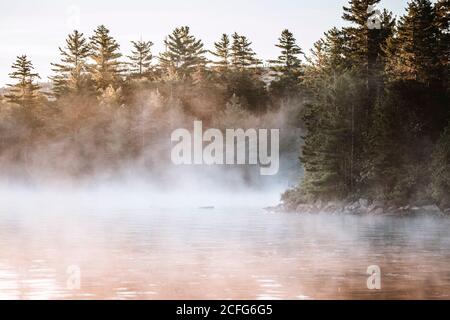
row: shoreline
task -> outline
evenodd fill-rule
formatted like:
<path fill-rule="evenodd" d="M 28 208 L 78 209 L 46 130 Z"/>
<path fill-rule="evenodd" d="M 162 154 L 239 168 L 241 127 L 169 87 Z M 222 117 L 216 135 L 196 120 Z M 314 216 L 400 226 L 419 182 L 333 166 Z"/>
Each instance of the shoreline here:
<path fill-rule="evenodd" d="M 265 208 L 268 212 L 279 213 L 314 214 L 317 215 L 321 214 L 344 215 L 369 216 L 392 216 L 403 217 L 423 215 L 442 217 L 450 217 L 450 208 L 440 208 L 437 204 L 419 205 L 410 205 L 400 206 L 381 201 L 372 201 L 365 199 L 360 199 L 356 201 L 317 201 L 313 203 L 303 203 L 298 205 L 294 208 L 283 203 L 279 204 L 278 206 Z"/>

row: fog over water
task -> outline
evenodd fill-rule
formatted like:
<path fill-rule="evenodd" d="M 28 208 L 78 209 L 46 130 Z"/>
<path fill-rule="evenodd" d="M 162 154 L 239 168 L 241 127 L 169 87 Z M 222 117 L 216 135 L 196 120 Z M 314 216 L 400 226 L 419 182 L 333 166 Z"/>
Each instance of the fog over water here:
<path fill-rule="evenodd" d="M 390 298 L 450 298 L 450 240 L 448 220 L 428 217 L 415 218 L 328 216 L 268 213 L 262 207 L 277 204 L 284 185 L 271 183 L 259 188 L 230 183 L 231 187 L 225 187 L 222 183 L 214 185 L 214 179 L 190 176 L 184 184 L 182 176 L 178 174 L 180 185 L 169 189 L 168 184 L 153 185 L 137 178 L 133 181 L 118 180 L 114 183 L 92 183 L 82 186 L 21 187 L 11 185 L 0 189 L 0 298 L 40 298 L 173 299 L 277 299 L 358 298 L 367 299 Z M 381 266 L 382 290 L 367 290 L 367 268 L 372 265 Z M 81 286 L 79 290 L 68 290 L 68 266 L 78 266 L 81 272 Z"/>
<path fill-rule="evenodd" d="M 336 215 L 322 216 L 267 212 L 263 208 L 279 204 L 281 193 L 297 183 L 302 175 L 298 161 L 300 129 L 290 125 L 284 108 L 259 118 L 221 113 L 219 124 L 211 120 L 210 126 L 220 128 L 280 128 L 280 172 L 275 176 L 260 176 L 259 166 L 174 166 L 170 160 L 170 133 L 177 128 L 191 128 L 195 117 L 181 117 L 176 105 L 168 102 L 166 108 L 159 104 L 160 98 L 154 97 L 144 105 L 144 112 L 131 122 L 134 134 L 130 140 L 142 147 L 135 158 L 124 158 L 120 150 L 129 145 L 126 134 L 130 126 L 122 124 L 122 110 L 94 109 L 111 121 L 107 131 L 103 124 L 92 126 L 88 122 L 72 135 L 32 140 L 5 150 L 0 159 L 2 166 L 0 189 L 0 298 L 9 299 L 61 298 L 150 299 L 281 299 L 359 298 L 366 299 L 391 298 L 449 298 L 450 292 L 450 220 L 430 218 L 358 217 Z M 382 289 L 374 291 L 367 289 L 367 267 L 377 264 L 381 269 Z M 76 266 L 80 271 L 80 288 L 72 291 L 67 283 L 70 278 L 67 268 Z"/>

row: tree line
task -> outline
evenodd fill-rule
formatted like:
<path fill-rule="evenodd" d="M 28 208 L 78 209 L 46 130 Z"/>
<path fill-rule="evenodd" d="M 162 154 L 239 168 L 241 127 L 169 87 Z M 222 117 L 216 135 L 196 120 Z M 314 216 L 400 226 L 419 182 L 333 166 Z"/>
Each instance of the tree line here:
<path fill-rule="evenodd" d="M 184 81 L 193 83 L 201 81 L 203 77 L 211 79 L 213 72 L 224 74 L 228 71 L 240 72 L 251 71 L 256 72 L 260 71 L 262 63 L 256 56 L 247 37 L 236 33 L 231 36 L 223 34 L 219 41 L 214 44 L 215 49 L 211 51 L 205 50 L 202 42 L 190 33 L 189 27 L 185 26 L 175 29 L 164 41 L 166 50 L 157 57 L 152 56 L 151 48 L 154 44 L 150 41 L 132 41 L 133 49 L 126 62 L 121 61 L 120 45 L 116 41 L 105 26 L 101 24 L 90 38 L 86 38 L 83 33 L 76 30 L 67 37 L 65 48 L 59 48 L 61 58 L 60 62 L 51 64 L 54 75 L 50 77 L 52 84 L 52 96 L 58 99 L 70 95 L 84 95 L 89 94 L 100 95 L 108 89 L 116 90 L 124 87 L 134 81 Z M 4 96 L 7 102 L 25 106 L 29 106 L 38 101 L 40 87 L 37 83 L 40 74 L 34 72 L 32 63 L 25 54 L 17 57 L 10 74 L 11 80 L 16 80 L 15 84 L 8 84 L 9 93 Z M 280 77 L 297 75 L 302 66 L 298 55 L 303 53 L 296 43 L 293 34 L 288 30 L 284 30 L 277 45 L 281 50 L 280 56 L 274 60 L 270 60 L 272 70 Z M 215 57 L 215 61 L 209 61 L 205 56 L 209 52 Z"/>
<path fill-rule="evenodd" d="M 303 130 L 301 145 L 289 146 L 299 150 L 304 175 L 298 186 L 282 195 L 285 205 L 295 208 L 300 203 L 322 199 L 345 199 L 351 197 L 364 197 L 404 203 L 433 201 L 449 205 L 450 175 L 449 21 L 450 1 L 409 0 L 404 14 L 399 19 L 387 10 L 377 11 L 380 0 L 349 0 L 342 16 L 348 26 L 329 29 L 306 56 L 291 31 L 285 29 L 278 40 L 279 56 L 264 65 L 252 48 L 252 43 L 245 35 L 224 33 L 209 52 L 187 26 L 177 28 L 164 40 L 165 50 L 156 57 L 152 52 L 153 42 L 141 40 L 132 42 L 133 50 L 127 57 L 122 56 L 119 45 L 105 26 L 99 26 L 89 38 L 77 31 L 68 36 L 65 47 L 60 48 L 61 60 L 52 64 L 51 92 L 43 92 L 38 82 L 39 77 L 27 56 L 20 56 L 13 65 L 10 77 L 16 82 L 9 85 L 0 105 L 1 152 L 10 160 L 26 162 L 30 149 L 56 138 L 66 137 L 69 141 L 66 151 L 76 149 L 78 157 L 90 159 L 89 164 L 79 164 L 75 172 L 88 172 L 93 160 L 100 158 L 114 164 L 158 148 L 152 139 L 141 138 L 153 132 L 158 136 L 177 121 L 173 114 L 202 119 L 206 123 L 231 123 L 252 116 L 260 117 L 289 104 L 287 121 Z M 156 101 L 161 108 L 149 107 L 149 100 Z M 212 53 L 212 61 L 207 58 L 207 53 Z"/>
<path fill-rule="evenodd" d="M 450 205 L 450 139 L 449 58 L 450 32 L 449 27 L 450 1 L 440 0 L 434 3 L 428 0 L 413 0 L 409 1 L 404 15 L 397 19 L 387 9 L 377 13 L 372 9 L 380 0 L 353 0 L 344 8 L 343 19 L 349 23 L 348 27 L 331 29 L 315 44 L 303 79 L 309 90 L 310 100 L 301 114 L 306 131 L 300 159 L 306 172 L 300 186 L 284 194 L 285 203 L 293 208 L 301 203 L 319 199 L 336 200 L 363 197 L 376 200 L 390 201 L 397 204 L 426 203 L 432 201 L 444 206 Z M 373 28 L 371 22 L 376 14 L 380 28 Z"/>
<path fill-rule="evenodd" d="M 235 32 L 231 35 L 223 34 L 210 51 L 206 50 L 202 41 L 194 36 L 187 25 L 177 28 L 164 40 L 165 50 L 156 57 L 152 52 L 153 42 L 144 40 L 132 41 L 132 50 L 128 56 L 122 56 L 119 45 L 106 26 L 100 25 L 89 38 L 77 30 L 67 36 L 64 47 L 60 47 L 60 61 L 51 63 L 52 72 L 50 89 L 42 83 L 29 58 L 25 55 L 19 56 L 12 66 L 11 81 L 0 101 L 0 162 L 17 166 L 43 160 L 34 153 L 45 146 L 60 146 L 58 156 L 72 154 L 73 167 L 64 166 L 64 171 L 87 175 L 100 167 L 113 167 L 143 156 L 152 159 L 161 154 L 158 145 L 165 145 L 170 128 L 183 126 L 186 119 L 200 119 L 209 124 L 224 125 L 263 115 L 274 108 L 275 100 L 283 98 L 280 89 L 287 90 L 286 86 L 277 84 L 289 79 L 298 94 L 300 86 L 299 76 L 303 67 L 300 58 L 302 53 L 291 31 L 284 30 L 279 39 L 280 57 L 270 61 L 270 68 L 265 67 L 252 48 L 252 42 L 245 36 Z M 213 56 L 213 61 L 207 58 L 208 52 Z"/>

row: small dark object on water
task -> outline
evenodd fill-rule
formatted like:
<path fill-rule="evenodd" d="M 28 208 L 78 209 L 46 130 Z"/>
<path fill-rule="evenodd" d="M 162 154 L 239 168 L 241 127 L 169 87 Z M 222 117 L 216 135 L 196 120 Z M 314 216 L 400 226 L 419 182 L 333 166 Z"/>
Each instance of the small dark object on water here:
<path fill-rule="evenodd" d="M 205 207 L 200 207 L 200 209 L 205 210 L 213 210 L 216 208 L 213 206 L 203 206 Z"/>

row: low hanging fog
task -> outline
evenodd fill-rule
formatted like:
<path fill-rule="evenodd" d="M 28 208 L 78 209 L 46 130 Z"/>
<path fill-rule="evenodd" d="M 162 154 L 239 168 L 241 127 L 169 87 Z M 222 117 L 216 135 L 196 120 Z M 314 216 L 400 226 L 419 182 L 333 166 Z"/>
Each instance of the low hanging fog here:
<path fill-rule="evenodd" d="M 139 91 L 132 99 L 133 103 L 126 106 L 113 99 L 108 99 L 99 103 L 88 98 L 59 102 L 61 109 L 43 108 L 38 124 L 34 125 L 22 110 L 10 107 L 8 112 L 2 111 L 1 127 L 3 148 L 0 154 L 2 207 L 8 206 L 19 207 L 28 205 L 33 209 L 37 203 L 41 211 L 47 206 L 71 207 L 79 205 L 112 207 L 167 206 L 254 206 L 261 207 L 278 204 L 281 193 L 298 182 L 300 173 L 299 152 L 301 131 L 297 121 L 291 117 L 302 103 L 298 100 L 285 100 L 278 109 L 253 112 L 245 110 L 236 95 L 221 103 L 212 93 L 186 98 L 185 94 L 161 93 L 159 89 Z M 208 128 L 216 128 L 225 134 L 226 129 L 280 129 L 280 168 L 277 174 L 272 176 L 261 176 L 259 165 L 174 165 L 171 159 L 171 152 L 176 143 L 171 142 L 171 133 L 177 129 L 186 129 L 193 133 L 195 120 L 202 121 L 205 132 Z"/>

